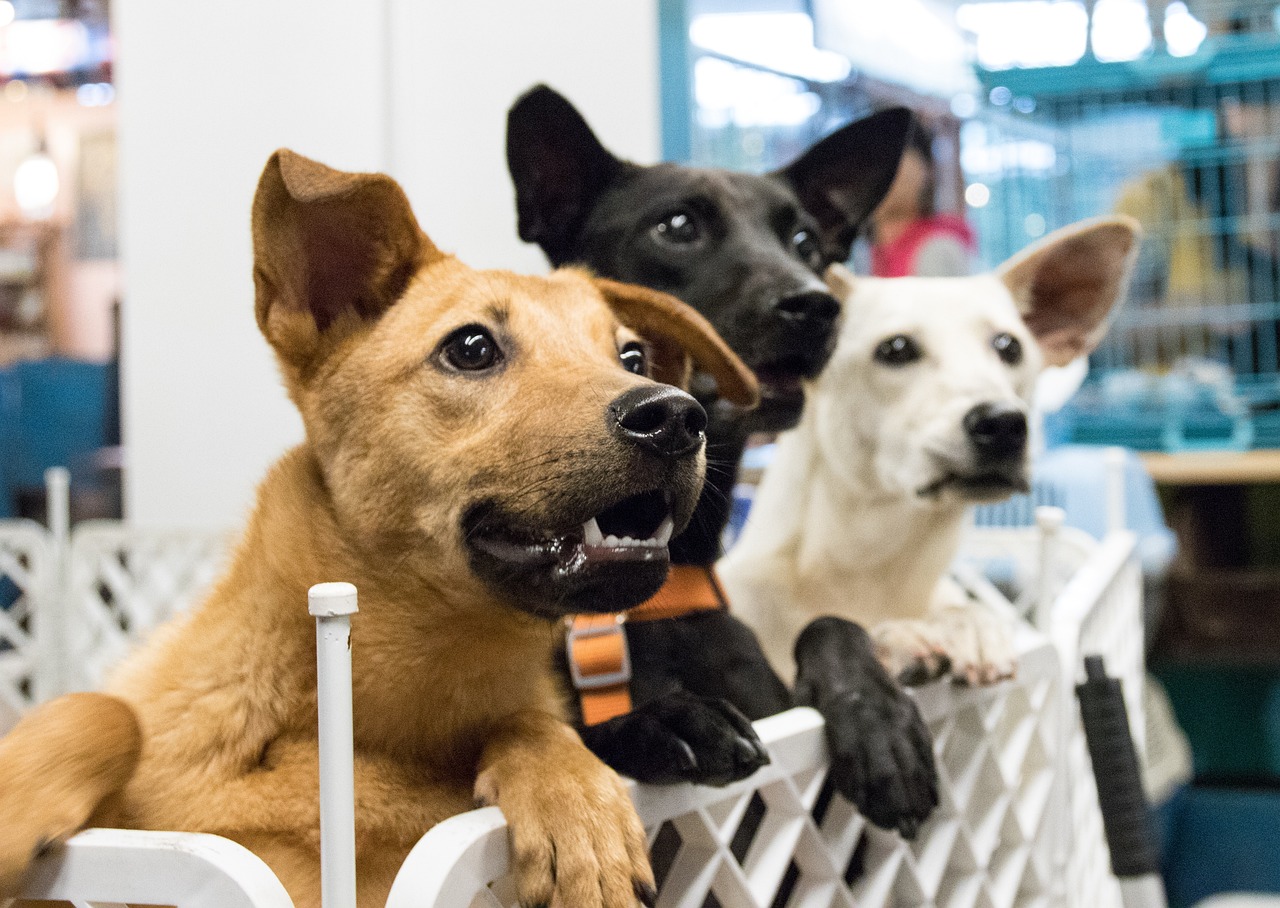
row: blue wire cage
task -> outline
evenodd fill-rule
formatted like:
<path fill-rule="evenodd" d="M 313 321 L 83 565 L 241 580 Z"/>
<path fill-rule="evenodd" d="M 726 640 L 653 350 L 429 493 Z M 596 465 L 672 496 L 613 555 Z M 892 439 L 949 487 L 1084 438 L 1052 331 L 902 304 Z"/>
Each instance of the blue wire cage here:
<path fill-rule="evenodd" d="M 1048 230 L 1085 217 L 1116 211 L 1134 215 L 1146 232 L 1129 298 L 1092 360 L 1089 382 L 1056 424 L 1059 440 L 1123 444 L 1147 450 L 1280 447 L 1280 37 L 1271 32 L 1210 38 L 1192 57 L 1176 58 L 1161 52 L 1128 64 L 1085 61 L 1070 67 L 981 73 L 988 99 L 982 114 L 964 127 L 966 177 L 984 186 L 989 202 L 973 211 L 987 262 L 998 262 Z"/>

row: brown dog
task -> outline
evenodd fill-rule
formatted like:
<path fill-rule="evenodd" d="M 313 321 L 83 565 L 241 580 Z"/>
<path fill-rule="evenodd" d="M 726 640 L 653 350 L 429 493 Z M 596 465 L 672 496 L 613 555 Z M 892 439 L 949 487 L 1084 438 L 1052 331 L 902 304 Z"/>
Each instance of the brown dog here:
<path fill-rule="evenodd" d="M 282 150 L 266 166 L 254 202 L 256 313 L 306 425 L 306 440 L 271 469 L 231 566 L 201 607 L 161 629 L 116 675 L 107 694 L 61 698 L 30 715 L 0 746 L 0 892 L 13 891 L 35 851 L 89 823 L 219 833 L 241 842 L 269 862 L 299 906 L 319 906 L 317 720 L 314 635 L 306 591 L 316 581 L 342 579 L 358 585 L 361 610 L 353 625 L 357 851 L 361 906 L 382 905 L 403 857 L 428 827 L 481 801 L 500 805 L 510 823 L 521 903 L 616 907 L 653 899 L 643 830 L 617 776 L 591 755 L 564 721 L 550 655 L 564 614 L 628 609 L 657 591 L 668 571 L 667 538 L 687 523 L 702 486 L 705 414 L 689 395 L 645 377 L 681 381 L 695 360 L 739 404 L 754 401 L 755 382 L 702 318 L 669 296 L 564 270 L 543 278 L 475 271 L 439 251 L 420 230 L 398 185 L 383 175 L 341 173 Z"/>

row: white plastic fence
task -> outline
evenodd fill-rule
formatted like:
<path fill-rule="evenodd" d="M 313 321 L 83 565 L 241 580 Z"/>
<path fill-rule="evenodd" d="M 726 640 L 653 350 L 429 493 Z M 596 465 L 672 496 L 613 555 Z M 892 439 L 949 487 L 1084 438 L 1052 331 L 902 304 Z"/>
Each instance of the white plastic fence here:
<path fill-rule="evenodd" d="M 119 662 L 133 643 L 172 616 L 196 603 L 219 573 L 232 539 L 229 533 L 137 529 L 117 521 L 97 520 L 79 524 L 69 537 L 67 569 L 58 607 L 60 666 L 59 689 L 65 691 L 98 689 L 107 670 Z"/>
<path fill-rule="evenodd" d="M 50 673 L 57 654 L 42 652 L 42 645 L 48 642 L 47 616 L 41 611 L 40 604 L 50 602 L 49 590 L 55 575 L 55 551 L 51 535 L 35 522 L 23 520 L 0 520 L 0 606 L 4 607 L 0 614 L 0 715 L 6 727 L 33 704 L 58 691 L 55 678 Z"/>
<path fill-rule="evenodd" d="M 1109 867 L 1096 796 L 1072 690 L 1083 653 L 1100 652 L 1124 683 L 1135 733 L 1141 746 L 1141 582 L 1131 533 L 1115 531 L 1099 544 L 1047 521 L 1043 530 L 971 530 L 965 550 L 1011 557 L 1034 593 L 1025 603 L 1044 631 L 1020 631 L 1018 677 L 984 690 L 936 684 L 917 692 L 918 702 L 934 736 L 941 780 L 941 805 L 913 843 L 868 825 L 847 802 L 824 789 L 826 764 L 821 717 L 801 708 L 757 723 L 773 762 L 750 779 L 726 788 L 635 786 L 635 801 L 650 835 L 663 908 L 752 908 L 832 906 L 962 908 L 1120 908 L 1118 887 Z M 0 523 L 0 570 L 24 591 L 0 622 L 6 669 L 0 698 L 21 706 L 54 689 L 94 686 L 106 664 L 135 637 L 193 598 L 216 570 L 228 539 L 220 535 L 138 533 L 116 523 L 79 526 L 64 545 L 34 525 Z M 90 830 L 74 837 L 67 848 L 42 860 L 25 896 L 71 900 L 78 905 L 159 904 L 188 908 L 280 908 L 290 901 L 263 863 L 235 844 L 205 835 Z M 387 905 L 397 908 L 448 908 L 513 906 L 506 830 L 500 812 L 491 808 L 454 817 L 429 831 L 406 860 Z M 1015 608 L 975 572 L 961 567 L 956 577 L 976 597 L 1005 610 Z M 67 669 L 42 688 L 37 654 L 56 657 Z M 61 626 L 53 642 L 43 641 L 45 606 Z"/>
<path fill-rule="evenodd" d="M 1055 775 L 1052 757 L 1062 676 L 1053 647 L 1043 640 L 1025 647 L 1018 681 L 982 691 L 939 684 L 921 692 L 919 703 L 934 736 L 942 777 L 942 804 L 913 843 L 867 824 L 848 803 L 824 790 L 826 759 L 821 716 L 809 709 L 798 709 L 755 723 L 773 761 L 749 780 L 725 788 L 636 786 L 633 794 L 655 852 L 675 859 L 657 863 L 661 908 L 765 906 L 867 906 L 932 905 L 959 908 L 1049 904 L 1054 856 L 1046 830 L 1051 825 L 1050 798 Z M 505 827 L 496 809 L 456 816 L 434 828 L 421 840 L 401 874 L 388 905 L 403 908 L 516 905 L 509 878 Z"/>

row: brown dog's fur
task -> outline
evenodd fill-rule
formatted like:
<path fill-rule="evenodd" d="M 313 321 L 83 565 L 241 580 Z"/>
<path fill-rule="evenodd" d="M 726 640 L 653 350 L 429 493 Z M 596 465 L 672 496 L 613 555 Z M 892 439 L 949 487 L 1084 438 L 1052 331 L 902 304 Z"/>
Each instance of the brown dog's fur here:
<path fill-rule="evenodd" d="M 689 372 L 688 350 L 734 400 L 751 403 L 754 381 L 700 317 L 670 297 L 568 271 L 541 278 L 475 271 L 437 250 L 419 228 L 398 185 L 382 175 L 340 173 L 283 150 L 267 163 L 254 204 L 256 313 L 306 425 L 306 440 L 270 469 L 231 566 L 201 606 L 159 630 L 118 672 L 105 695 L 66 697 L 35 712 L 0 744 L 0 894 L 14 891 L 34 851 L 90 822 L 223 834 L 264 857 L 299 906 L 319 906 L 317 721 L 314 626 L 306 607 L 307 587 L 322 580 L 351 580 L 359 589 L 360 611 L 353 621 L 356 829 L 361 906 L 382 905 L 402 858 L 428 827 L 481 801 L 499 805 L 510 823 L 521 903 L 616 907 L 653 891 L 643 832 L 619 778 L 588 752 L 562 718 L 561 694 L 550 668 L 559 611 L 582 602 L 515 597 L 477 575 L 464 535 L 465 514 L 476 501 L 494 501 L 532 526 L 574 526 L 621 498 L 656 487 L 668 489 L 677 530 L 687 521 L 701 486 L 702 451 L 673 464 L 654 464 L 610 435 L 604 408 L 623 392 L 651 382 L 619 364 L 619 345 L 641 333 L 652 343 L 653 370 L 671 379 Z M 440 343 L 459 325 L 490 325 L 508 354 L 499 371 L 484 378 L 440 366 Z M 654 591 L 666 571 L 651 572 L 596 610 L 630 607 Z"/>

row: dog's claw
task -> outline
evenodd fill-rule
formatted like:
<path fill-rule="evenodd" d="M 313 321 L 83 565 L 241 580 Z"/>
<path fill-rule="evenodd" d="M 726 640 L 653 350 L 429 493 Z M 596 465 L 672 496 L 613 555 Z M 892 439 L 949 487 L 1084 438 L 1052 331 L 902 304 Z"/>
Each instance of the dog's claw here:
<path fill-rule="evenodd" d="M 744 738 L 738 738 L 734 743 L 736 762 L 740 765 L 752 764 L 761 759 L 761 754 L 762 748 L 755 743 Z"/>
<path fill-rule="evenodd" d="M 699 697 L 680 690 L 645 704 L 628 714 L 581 730 L 584 743 L 616 771 L 645 783 L 666 784 L 685 782 L 721 786 L 747 777 L 769 762 L 768 753 L 755 735 L 750 722 L 725 700 Z"/>
<path fill-rule="evenodd" d="M 674 742 L 678 766 L 682 771 L 691 772 L 697 769 L 698 765 L 698 761 L 695 753 L 688 743 L 682 739 L 676 738 Z"/>
<path fill-rule="evenodd" d="M 634 880 L 633 886 L 636 897 L 646 908 L 653 908 L 656 904 L 658 894 L 655 888 L 647 882 L 640 880 Z"/>

